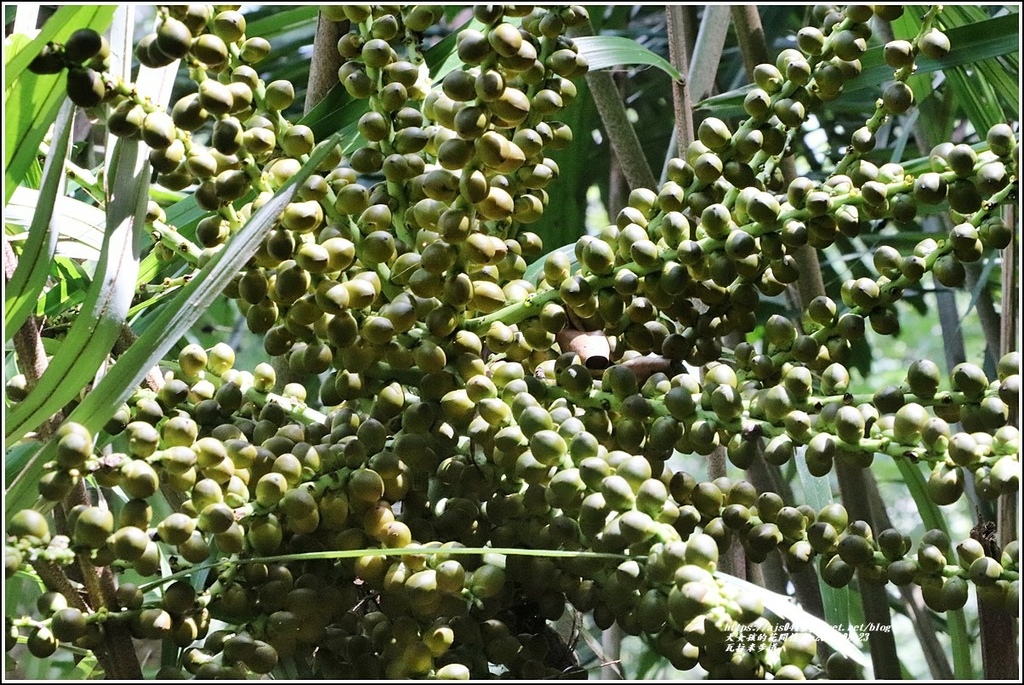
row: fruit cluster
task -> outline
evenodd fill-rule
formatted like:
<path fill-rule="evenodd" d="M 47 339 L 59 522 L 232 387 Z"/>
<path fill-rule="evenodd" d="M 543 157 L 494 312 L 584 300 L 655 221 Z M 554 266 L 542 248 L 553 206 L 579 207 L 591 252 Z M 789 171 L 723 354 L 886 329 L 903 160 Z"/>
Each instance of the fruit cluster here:
<path fill-rule="evenodd" d="M 911 105 L 906 81 L 917 55 L 939 56 L 950 47 L 928 22 L 915 42 L 891 41 L 884 52 L 895 78 L 827 181 L 784 180 L 779 166 L 808 114 L 859 72 L 872 17 L 896 18 L 901 6 L 825 8 L 774 64 L 758 65 L 739 126 L 709 117 L 659 189 L 635 189 L 611 226 L 576 241 L 574 252 L 548 252 L 527 226 L 542 216 L 559 169 L 549 154 L 572 143 L 573 131 L 555 117 L 572 102 L 587 64 L 565 32 L 588 16 L 581 6 L 477 6 L 453 49 L 459 66 L 439 75 L 427 68 L 422 35 L 442 18 L 439 5 L 322 7 L 322 18 L 341 25 L 339 83 L 353 100 L 365 103 L 356 145 L 331 151 L 227 290 L 274 364 L 236 370 L 230 346 L 187 346 L 167 364 L 160 391 L 139 390 L 98 436 L 67 423 L 38 491 L 58 505 L 85 483 L 122 491 L 125 500 L 69 505 L 55 535 L 43 515 L 23 510 L 8 525 L 4 570 L 81 561 L 149 578 L 140 587 L 124 581 L 103 607 L 51 591 L 38 600 L 39 617 L 8 619 L 36 656 L 49 656 L 61 642 L 91 650 L 102 644 L 105 626 L 123 624 L 136 639 L 165 639 L 180 649 L 179 661 L 158 675 L 243 678 L 297 658 L 319 677 L 543 678 L 578 672 L 567 646 L 547 625 L 570 611 L 642 636 L 677 669 L 704 668 L 714 677 L 850 677 L 854 665 L 839 654 L 817 663 L 814 643 L 798 635 L 733 651 L 725 645 L 738 626 L 771 637 L 773 628 L 758 600 L 715 577 L 719 556 L 735 542 L 755 564 L 778 552 L 792 571 L 816 562 L 826 583 L 916 583 L 936 612 L 961 608 L 973 584 L 981 601 L 1012 608 L 1019 593 L 1017 545 L 995 551 L 930 530 L 916 547 L 896 530 L 873 531 L 835 504 L 818 511 L 726 477 L 703 482 L 668 465 L 674 453 L 706 455 L 722 447 L 737 468 L 802 460 L 813 477 L 827 477 L 837 460 L 867 469 L 877 454 L 931 464 L 928 494 L 941 505 L 961 499 L 967 471 L 985 499 L 1018 492 L 1020 437 L 1008 418 L 1019 410 L 1019 355 L 1004 356 L 993 380 L 972 363 L 954 367 L 946 390 L 937 364 L 923 359 L 909 367 L 904 384 L 861 396 L 850 392 L 849 347 L 869 327 L 883 336 L 898 332 L 895 302 L 928 274 L 944 285 L 962 285 L 965 264 L 1007 246 L 1013 235 L 996 210 L 1016 197 L 1018 145 L 1009 126 L 995 126 L 981 146 L 941 145 L 920 172 L 865 160 L 881 122 Z M 288 81 L 263 82 L 253 65 L 270 54 L 266 40 L 249 36 L 238 8 L 185 5 L 160 8 L 161 24 L 135 48 L 141 64 L 157 67 L 183 59 L 197 88 L 164 112 L 103 72 L 104 42 L 86 31 L 44 51 L 31 68 L 46 73 L 69 67 L 68 96 L 101 114 L 112 134 L 146 141 L 160 185 L 193 191 L 204 216 L 191 243 L 153 202 L 147 216 L 164 259 L 200 263 L 230 244 L 232 234 L 298 170 L 318 145 L 311 127 L 284 118 L 296 92 Z M 909 256 L 883 244 L 872 257 L 877 276 L 846 280 L 838 300 L 816 297 L 797 318 L 762 317 L 760 303 L 801 278 L 796 252 L 914 218 L 921 208 L 946 202 L 955 224 L 949 235 L 922 240 Z M 188 582 L 195 569 L 211 569 L 207 583 Z M 166 499 L 174 510 L 156 519 L 157 499 Z M 730 351 L 720 341 L 730 333 L 742 341 Z"/>

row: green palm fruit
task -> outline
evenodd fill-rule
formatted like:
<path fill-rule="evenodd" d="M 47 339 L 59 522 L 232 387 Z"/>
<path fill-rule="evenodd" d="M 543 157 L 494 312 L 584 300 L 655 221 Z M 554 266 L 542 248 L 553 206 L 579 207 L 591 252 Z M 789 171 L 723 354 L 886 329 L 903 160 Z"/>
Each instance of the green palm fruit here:
<path fill-rule="evenodd" d="M 92 69 L 73 67 L 68 71 L 67 80 L 67 94 L 73 103 L 84 108 L 97 107 L 107 95 L 107 87 L 101 75 Z"/>
<path fill-rule="evenodd" d="M 76 519 L 74 527 L 74 540 L 76 544 L 94 548 L 98 548 L 104 545 L 114 529 L 114 516 L 109 510 L 91 505 L 81 512 Z"/>
<path fill-rule="evenodd" d="M 48 523 L 43 515 L 33 509 L 23 509 L 14 514 L 7 526 L 7 534 L 12 536 L 34 538 L 44 544 L 50 541 L 50 533 Z"/>

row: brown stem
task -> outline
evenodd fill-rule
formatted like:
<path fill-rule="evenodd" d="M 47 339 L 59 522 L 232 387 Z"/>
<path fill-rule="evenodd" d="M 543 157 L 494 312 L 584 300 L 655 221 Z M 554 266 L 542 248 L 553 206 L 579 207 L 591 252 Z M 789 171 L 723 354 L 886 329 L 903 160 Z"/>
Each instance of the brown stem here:
<path fill-rule="evenodd" d="M 849 513 L 850 522 L 860 520 L 866 522 L 874 531 L 876 527 L 869 503 L 864 496 L 867 487 L 867 477 L 871 474 L 864 469 L 838 461 L 835 465 L 843 504 Z M 867 635 L 875 677 L 881 679 L 901 680 L 902 676 L 893 633 L 889 630 L 873 630 Z M 884 585 L 871 582 L 862 582 L 859 587 L 864 613 L 865 622 L 879 626 L 891 626 L 891 616 Z"/>
<path fill-rule="evenodd" d="M 899 586 L 900 595 L 914 617 L 912 624 L 933 677 L 938 680 L 951 680 L 954 674 L 947 658 L 945 649 L 938 640 L 936 632 L 930 627 L 929 610 L 925 604 L 919 588 L 912 585 Z M 874 519 L 877 523 L 879 532 L 893 527 L 876 481 L 872 475 L 866 473 L 865 481 L 867 502 Z"/>
<path fill-rule="evenodd" d="M 694 139 L 693 109 L 688 76 L 689 70 L 689 44 L 686 38 L 689 19 L 688 12 L 689 8 L 678 4 L 669 4 L 666 8 L 667 27 L 670 62 L 683 76 L 683 80 L 674 82 L 672 87 L 678 154 L 683 156 L 687 147 Z"/>
<path fill-rule="evenodd" d="M 812 246 L 805 244 L 796 248 L 792 251 L 800 276 L 795 285 L 797 304 L 799 308 L 804 309 L 814 298 L 825 294 L 824 282 L 817 252 Z M 797 177 L 795 166 L 792 156 L 787 156 L 781 160 L 780 166 L 784 179 L 788 183 Z M 790 285 L 788 289 L 792 296 L 794 286 Z"/>
<path fill-rule="evenodd" d="M 606 71 L 591 71 L 586 74 L 586 79 L 612 149 L 630 188 L 656 188 L 656 180 L 646 158 L 634 128 L 628 117 L 625 105 L 611 75 Z M 594 34 L 592 25 L 589 20 L 571 30 L 571 35 L 575 37 L 589 36 Z"/>
<path fill-rule="evenodd" d="M 760 63 L 771 63 L 759 14 L 755 5 L 732 6 L 732 15 L 747 77 L 753 83 L 753 69 Z M 788 297 L 801 309 L 806 308 L 807 304 L 817 296 L 825 294 L 824 282 L 817 253 L 811 245 L 803 245 L 791 251 L 801 276 L 796 283 L 787 286 Z M 792 155 L 788 155 L 780 160 L 780 169 L 787 184 L 798 177 Z"/>
<path fill-rule="evenodd" d="M 141 667 L 128 625 L 122 621 L 106 621 L 104 628 L 104 643 L 108 652 L 111 670 L 107 671 L 107 679 L 124 680 L 139 680 L 143 677 Z M 115 596 L 117 587 L 115 576 L 111 569 L 106 567 L 98 570 L 100 591 L 104 598 L 104 606 L 113 610 L 117 609 Z"/>
<path fill-rule="evenodd" d="M 973 292 L 980 287 L 975 303 L 975 308 L 986 343 L 987 355 L 993 364 L 998 361 L 1001 339 L 1002 323 L 994 305 L 990 288 L 987 283 L 979 283 L 983 271 L 979 262 L 965 264 L 966 279 L 965 284 L 966 288 Z"/>
<path fill-rule="evenodd" d="M 333 86 L 338 84 L 338 70 L 341 66 L 343 61 L 341 56 L 337 49 L 337 45 L 342 33 L 342 23 L 328 20 L 322 13 L 318 15 L 317 27 L 314 39 L 313 52 L 304 107 L 304 114 L 308 113 L 313 107 L 323 99 Z"/>
<path fill-rule="evenodd" d="M 31 389 L 36 385 L 46 369 L 48 361 L 42 342 L 38 319 L 33 315 L 29 315 L 18 331 L 13 334 L 13 342 L 19 370 L 25 375 L 27 388 Z M 4 243 L 4 272 L 5 282 L 9 282 L 17 266 L 17 257 L 5 236 Z M 36 432 L 39 438 L 44 440 L 52 434 L 63 419 L 63 412 L 57 412 L 37 428 Z"/>
<path fill-rule="evenodd" d="M 1016 642 L 1015 627 L 1017 616 L 1007 609 L 978 601 L 984 677 L 991 680 L 1019 680 L 1019 665 L 1017 652 L 1014 648 Z M 981 522 L 971 530 L 971 537 L 981 543 L 987 556 L 999 559 L 1001 554 L 997 531 L 991 522 Z"/>
<path fill-rule="evenodd" d="M 137 336 L 127 323 L 122 323 L 121 330 L 118 339 L 116 340 L 112 349 L 112 355 L 116 358 L 125 352 L 138 338 Z M 141 384 L 154 392 L 158 392 L 164 385 L 164 381 L 157 367 L 149 370 Z"/>
<path fill-rule="evenodd" d="M 1018 617 L 1008 611 L 988 606 L 979 602 L 979 621 L 981 625 L 981 636 L 984 674 L 986 679 L 1019 680 L 1019 661 L 1011 646 L 1017 644 Z M 1009 293 L 1018 293 L 1019 277 L 1016 253 L 1019 249 L 1015 207 L 1007 206 L 1004 210 L 1004 218 L 1013 229 L 1013 239 L 1003 252 L 1002 271 L 1002 303 L 1000 356 L 1018 349 L 1019 299 Z M 1000 550 L 1018 537 L 1019 519 L 1016 495 L 1002 495 L 998 498 L 996 543 Z M 1011 413 L 1010 425 L 1019 426 L 1019 416 Z M 999 554 L 992 550 L 991 556 L 998 558 Z"/>
<path fill-rule="evenodd" d="M 29 389 L 35 386 L 47 366 L 47 358 L 42 344 L 37 320 L 34 315 L 30 315 L 20 329 L 14 333 L 13 338 L 19 369 L 25 375 Z M 4 242 L 4 254 L 3 258 L 5 282 L 9 283 L 16 269 L 18 259 L 6 236 Z"/>
<path fill-rule="evenodd" d="M 730 9 L 735 30 L 746 73 L 750 76 L 757 64 L 770 63 L 764 32 L 757 5 L 731 5 Z"/>
<path fill-rule="evenodd" d="M 65 597 L 71 607 L 77 608 L 84 613 L 91 612 L 91 607 L 85 601 L 79 591 L 73 586 L 62 568 L 52 561 L 36 560 L 31 565 L 48 590 L 58 592 Z M 94 651 L 97 661 L 104 672 L 110 674 L 113 666 L 108 654 L 104 647 Z"/>

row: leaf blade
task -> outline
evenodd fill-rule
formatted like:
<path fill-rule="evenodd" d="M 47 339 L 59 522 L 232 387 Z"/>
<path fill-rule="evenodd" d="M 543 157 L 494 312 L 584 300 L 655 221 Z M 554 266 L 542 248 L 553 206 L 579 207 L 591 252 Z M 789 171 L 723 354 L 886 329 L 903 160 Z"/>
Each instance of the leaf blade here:
<path fill-rule="evenodd" d="M 592 70 L 599 70 L 631 65 L 653 66 L 666 73 L 675 81 L 683 81 L 683 75 L 664 58 L 633 40 L 620 36 L 579 36 L 573 39 L 580 54 L 584 56 Z"/>
<path fill-rule="evenodd" d="M 119 335 L 134 293 L 140 258 L 141 242 L 140 238 L 147 199 L 145 189 L 148 184 L 148 155 L 140 141 L 120 140 L 115 153 L 115 164 L 110 173 L 112 187 L 107 208 L 107 223 L 109 227 L 96 273 L 83 306 L 82 315 L 75 319 L 64 343 L 72 352 L 55 357 L 28 396 L 11 411 L 5 429 L 5 438 L 10 442 L 16 441 L 40 425 L 74 398 L 92 379 L 93 375 L 103 362 Z"/>
<path fill-rule="evenodd" d="M 63 195 L 65 186 L 64 162 L 68 154 L 74 109 L 74 105 L 68 100 L 62 108 L 57 120 L 50 153 L 44 168 L 43 181 L 29 229 L 29 237 L 19 257 L 17 266 L 7 286 L 5 298 L 5 317 L 6 335 L 11 336 L 19 329 L 31 313 L 45 285 L 58 240 L 58 232 L 53 224 L 52 217 L 57 198 Z"/>

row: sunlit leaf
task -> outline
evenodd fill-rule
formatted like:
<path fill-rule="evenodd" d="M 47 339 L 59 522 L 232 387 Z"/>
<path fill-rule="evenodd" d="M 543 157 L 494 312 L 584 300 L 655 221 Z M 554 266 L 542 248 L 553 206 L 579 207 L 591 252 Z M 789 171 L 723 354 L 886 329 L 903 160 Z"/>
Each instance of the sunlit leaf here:
<path fill-rule="evenodd" d="M 580 54 L 585 56 L 591 70 L 613 69 L 626 66 L 652 66 L 661 70 L 678 82 L 684 78 L 667 60 L 631 39 L 618 36 L 593 36 L 575 37 L 574 41 Z"/>
<path fill-rule="evenodd" d="M 103 378 L 67 417 L 67 421 L 75 421 L 97 433 L 146 375 L 220 294 L 226 285 L 250 258 L 301 184 L 338 142 L 338 135 L 329 139 L 329 143 L 313 153 L 297 175 L 292 177 L 267 203 L 263 205 L 231 240 L 227 248 L 217 253 L 177 295 L 173 302 L 162 308 L 157 319 L 119 358 Z M 8 512 L 31 506 L 35 498 L 35 484 L 42 472 L 42 466 L 56 447 L 51 440 L 36 455 L 9 490 L 5 507 Z M 144 191 L 135 195 L 140 199 L 144 211 L 146 199 Z M 134 292 L 135 282 L 134 275 L 127 285 Z"/>
<path fill-rule="evenodd" d="M 107 230 L 96 273 L 79 316 L 75 320 L 66 337 L 66 343 L 75 354 L 60 355 L 51 361 L 39 381 L 26 398 L 10 411 L 5 426 L 5 436 L 8 441 L 17 441 L 67 404 L 90 382 L 120 334 L 127 310 L 134 295 L 140 255 L 140 237 L 147 200 L 145 189 L 148 182 L 149 163 L 145 148 L 139 141 L 123 140 L 119 143 L 114 166 L 110 171 L 110 199 L 107 205 Z"/>
<path fill-rule="evenodd" d="M 31 313 L 45 284 L 58 239 L 58 230 L 52 217 L 57 198 L 63 195 L 65 185 L 64 162 L 68 153 L 74 110 L 74 105 L 67 101 L 57 122 L 50 154 L 45 167 L 43 187 L 36 195 L 36 202 L 29 224 L 29 236 L 19 256 L 18 264 L 7 286 L 5 297 L 5 324 L 8 337 L 19 329 Z"/>

